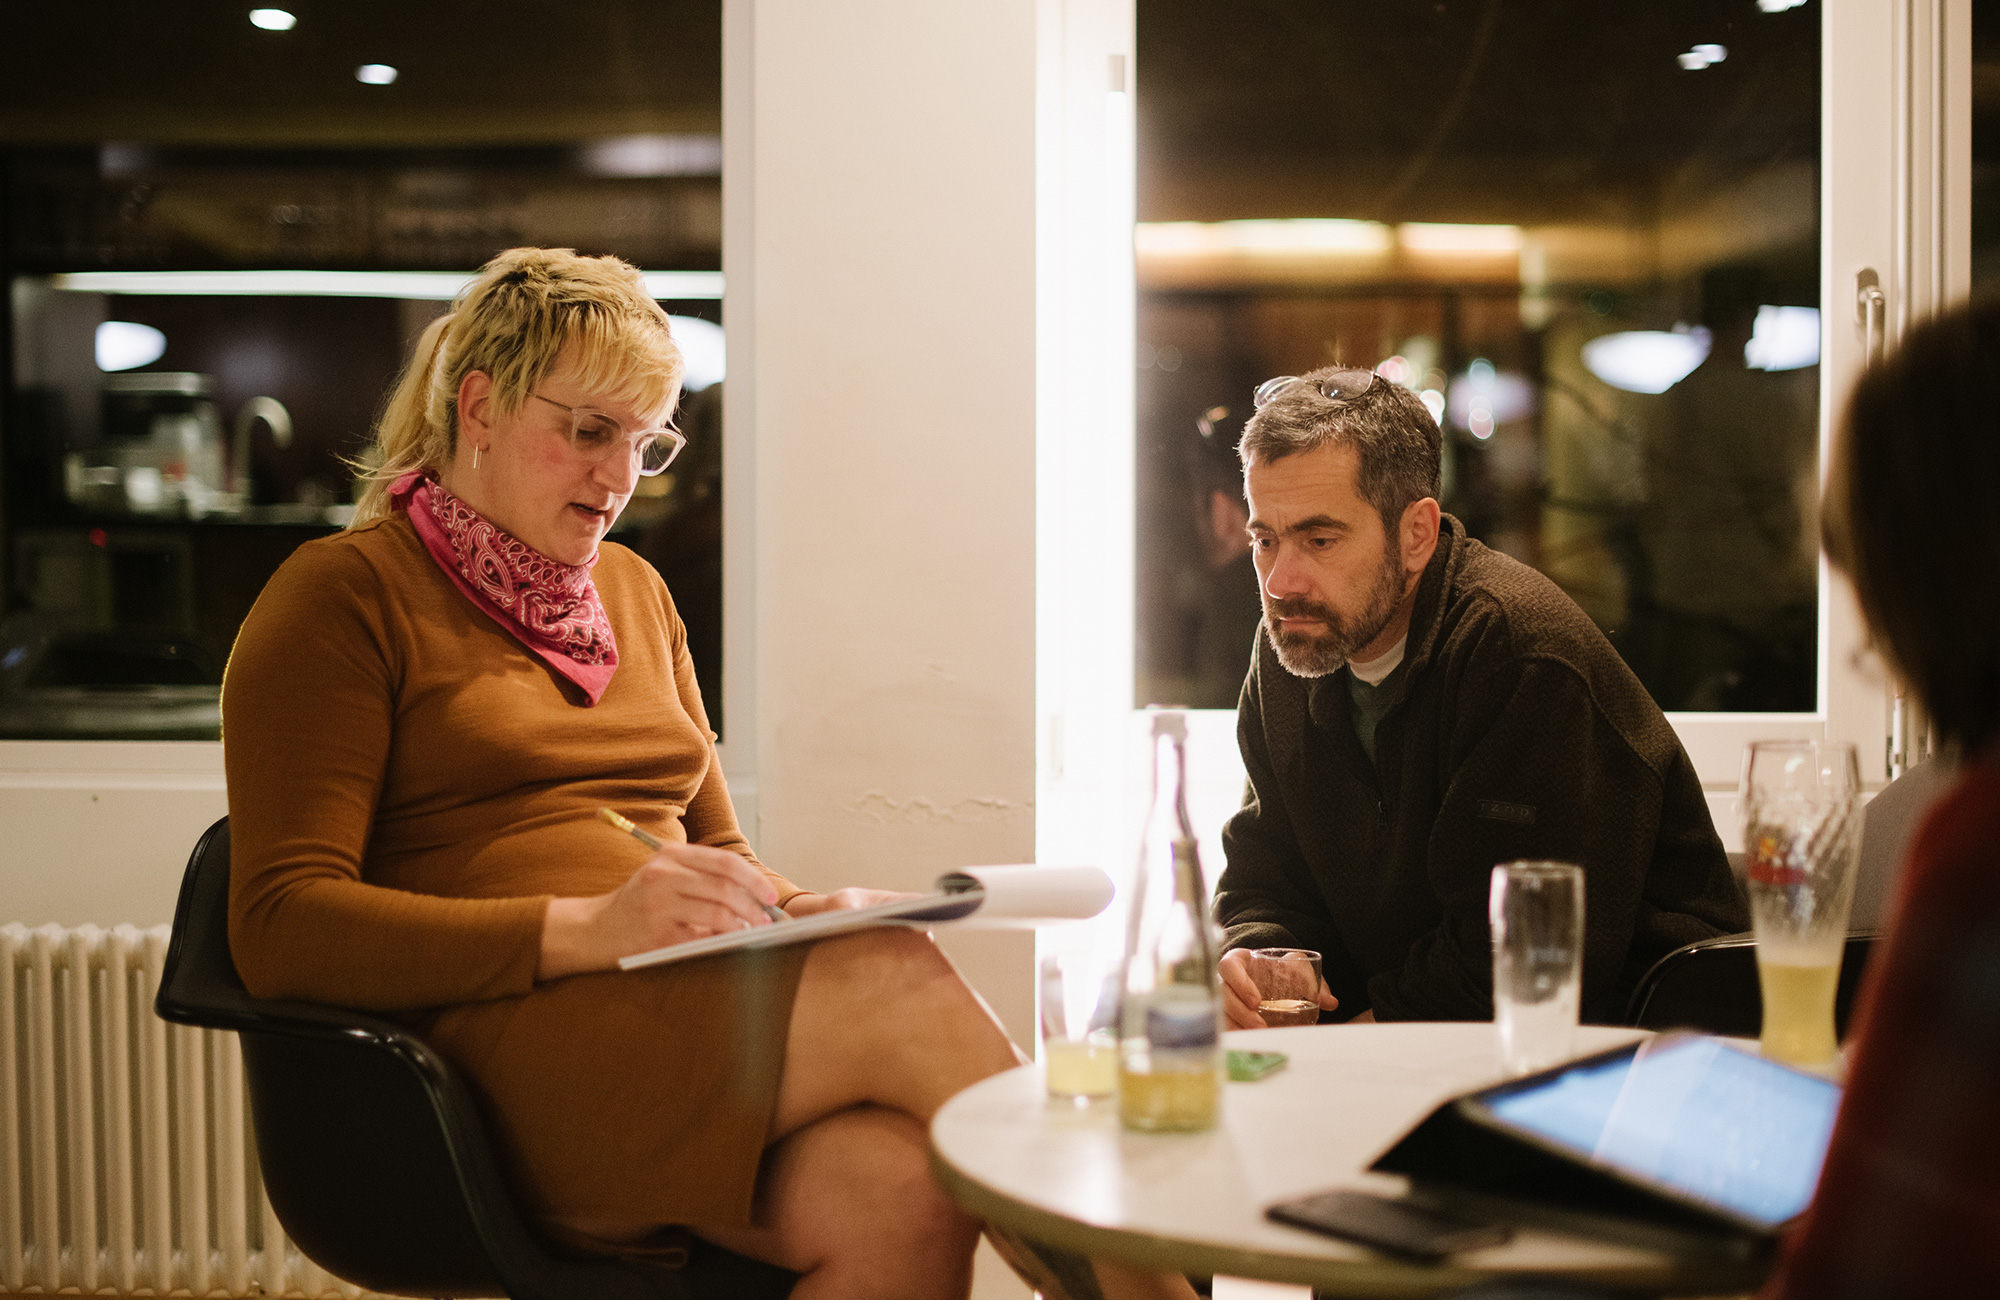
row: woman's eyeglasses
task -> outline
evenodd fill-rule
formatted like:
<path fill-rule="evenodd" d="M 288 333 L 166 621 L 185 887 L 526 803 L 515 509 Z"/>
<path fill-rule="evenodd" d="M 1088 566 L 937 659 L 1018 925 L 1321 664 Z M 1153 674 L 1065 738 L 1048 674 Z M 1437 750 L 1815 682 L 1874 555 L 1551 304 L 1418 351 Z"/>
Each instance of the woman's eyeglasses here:
<path fill-rule="evenodd" d="M 622 447 L 638 458 L 640 475 L 650 476 L 659 474 L 671 464 L 685 445 L 686 437 L 674 429 L 662 427 L 630 434 L 612 417 L 590 408 L 570 406 L 531 392 L 531 397 L 563 410 L 570 416 L 569 440 L 573 449 L 584 458 L 595 463 L 609 459 Z"/>
<path fill-rule="evenodd" d="M 1367 392 L 1379 377 L 1373 370 L 1358 368 L 1343 368 L 1334 371 L 1316 381 L 1315 386 L 1322 395 L 1330 400 L 1343 401 L 1355 399 Z M 1258 386 L 1253 395 L 1253 404 L 1256 409 L 1261 409 L 1292 384 L 1303 382 L 1299 376 L 1281 376 L 1267 380 Z"/>

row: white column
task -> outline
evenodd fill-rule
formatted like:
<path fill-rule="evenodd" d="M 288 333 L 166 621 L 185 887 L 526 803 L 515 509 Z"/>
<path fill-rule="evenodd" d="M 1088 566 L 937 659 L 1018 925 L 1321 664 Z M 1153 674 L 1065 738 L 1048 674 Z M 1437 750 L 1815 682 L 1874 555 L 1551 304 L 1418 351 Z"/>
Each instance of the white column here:
<path fill-rule="evenodd" d="M 1038 102 L 1038 574 L 1038 849 L 1044 860 L 1096 862 L 1123 885 L 1131 869 L 1146 780 L 1132 780 L 1134 669 L 1134 184 L 1134 0 L 1053 0 L 1041 6 Z M 1122 945 L 1124 908 L 1116 903 L 1096 924 L 1048 939 L 1063 946 L 1093 945 L 1114 955 Z M 1143 771 L 1150 748 L 1141 743 L 1136 766 Z"/>
<path fill-rule="evenodd" d="M 956 865 L 1031 860 L 1035 847 L 1035 180 L 1036 0 L 944 5 L 932 0 L 726 0 L 724 14 L 725 323 L 731 340 L 725 435 L 725 764 L 760 855 L 803 885 L 920 889 Z M 1022 1043 L 1033 1042 L 1029 936 L 953 936 L 947 946 Z"/>

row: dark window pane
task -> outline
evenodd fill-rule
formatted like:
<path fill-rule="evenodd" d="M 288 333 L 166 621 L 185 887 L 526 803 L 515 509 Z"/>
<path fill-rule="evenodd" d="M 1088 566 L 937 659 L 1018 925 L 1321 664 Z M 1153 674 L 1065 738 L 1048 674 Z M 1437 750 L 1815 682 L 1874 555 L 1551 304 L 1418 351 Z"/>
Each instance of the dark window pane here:
<path fill-rule="evenodd" d="M 1445 426 L 1444 504 L 1478 538 L 1548 572 L 1597 621 L 1666 709 L 1810 711 L 1817 696 L 1818 11 L 1720 2 L 1636 7 L 1391 0 L 1362 10 L 1318 4 L 1140 0 L 1138 701 L 1222 708 L 1235 703 L 1257 613 L 1254 581 L 1240 551 L 1240 481 L 1230 450 L 1259 380 L 1337 361 L 1374 367 L 1429 397 Z"/>

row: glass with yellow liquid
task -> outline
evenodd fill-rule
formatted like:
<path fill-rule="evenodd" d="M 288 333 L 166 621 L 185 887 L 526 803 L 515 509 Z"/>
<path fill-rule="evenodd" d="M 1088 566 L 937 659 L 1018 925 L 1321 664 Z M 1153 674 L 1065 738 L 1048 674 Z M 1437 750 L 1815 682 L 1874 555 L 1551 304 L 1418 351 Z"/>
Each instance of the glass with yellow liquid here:
<path fill-rule="evenodd" d="M 1806 1069 L 1829 1070 L 1838 1063 L 1838 1045 L 1834 1021 L 1835 1001 L 1856 871 L 1861 823 L 1857 756 L 1852 745 L 1809 741 L 1754 742 L 1747 752 L 1741 789 L 1745 819 L 1745 872 L 1756 938 L 1760 989 L 1763 997 L 1762 1054 L 1772 1059 Z"/>
<path fill-rule="evenodd" d="M 1042 1056 L 1049 1095 L 1075 1099 L 1081 1104 L 1092 1098 L 1112 1096 L 1117 1090 L 1119 1050 L 1115 1022 L 1117 1010 L 1116 970 L 1090 953 L 1076 952 L 1044 956 L 1040 963 Z"/>
<path fill-rule="evenodd" d="M 1761 1053 L 1771 1059 L 1809 1068 L 1834 1060 L 1838 1052 L 1834 1021 L 1834 1009 L 1843 948 L 1838 945 L 1829 951 L 1800 950 L 1764 952 L 1760 943 L 1758 972 L 1764 1012 Z"/>
<path fill-rule="evenodd" d="M 1109 1097 L 1117 1091 L 1119 1053 L 1114 1033 L 1108 1029 L 1097 1032 L 1082 1040 L 1044 1040 L 1044 1059 L 1047 1091 L 1053 1096 L 1077 1098 Z"/>

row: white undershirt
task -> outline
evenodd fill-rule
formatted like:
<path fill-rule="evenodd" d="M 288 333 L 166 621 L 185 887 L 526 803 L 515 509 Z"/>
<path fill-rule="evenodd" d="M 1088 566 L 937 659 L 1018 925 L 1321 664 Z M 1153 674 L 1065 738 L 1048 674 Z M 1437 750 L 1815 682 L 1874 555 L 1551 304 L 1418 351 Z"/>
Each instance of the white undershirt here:
<path fill-rule="evenodd" d="M 1393 672 L 1403 659 L 1407 643 L 1407 632 L 1393 646 L 1375 659 L 1368 661 L 1349 660 L 1348 666 L 1354 677 L 1372 687 L 1377 686 Z"/>

